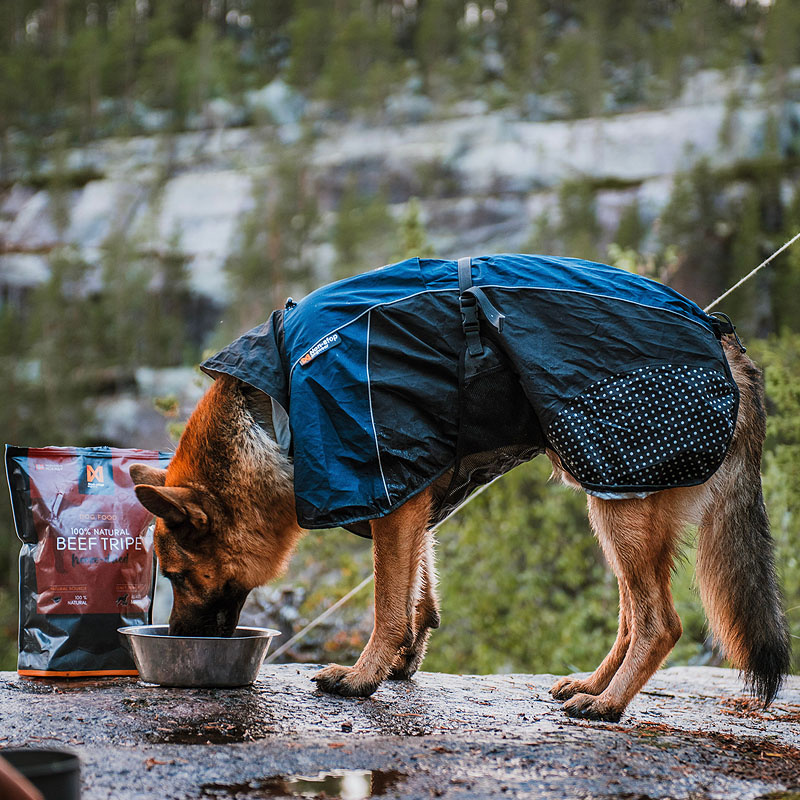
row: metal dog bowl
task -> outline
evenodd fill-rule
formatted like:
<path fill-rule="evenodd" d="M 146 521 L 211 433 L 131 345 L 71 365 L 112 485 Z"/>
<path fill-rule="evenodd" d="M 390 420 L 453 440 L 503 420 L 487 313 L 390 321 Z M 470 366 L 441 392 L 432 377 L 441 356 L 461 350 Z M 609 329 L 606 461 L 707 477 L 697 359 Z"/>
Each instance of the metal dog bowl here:
<path fill-rule="evenodd" d="M 208 637 L 170 636 L 167 625 L 126 626 L 117 630 L 130 650 L 142 681 L 166 686 L 191 687 L 234 687 L 247 685 L 254 682 L 268 650 L 272 638 L 281 632 L 272 629 L 237 627 L 230 638 Z"/>

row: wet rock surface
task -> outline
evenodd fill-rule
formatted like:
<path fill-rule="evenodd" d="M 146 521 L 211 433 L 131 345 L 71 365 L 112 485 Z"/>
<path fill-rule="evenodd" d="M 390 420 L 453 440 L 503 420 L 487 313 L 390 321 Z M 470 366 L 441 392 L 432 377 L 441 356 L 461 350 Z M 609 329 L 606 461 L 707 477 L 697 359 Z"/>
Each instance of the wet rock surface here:
<path fill-rule="evenodd" d="M 82 758 L 83 798 L 228 798 L 372 796 L 399 797 L 528 798 L 800 798 L 800 678 L 791 678 L 773 706 L 765 712 L 745 696 L 735 671 L 703 667 L 664 669 L 650 681 L 617 725 L 568 719 L 547 692 L 554 676 L 508 675 L 468 676 L 421 673 L 409 682 L 385 682 L 371 698 L 353 700 L 322 695 L 310 680 L 315 666 L 274 665 L 263 669 L 254 687 L 229 690 L 162 689 L 130 679 L 103 681 L 45 681 L 20 679 L 13 673 L 0 673 L 0 747 L 65 747 Z M 344 788 L 351 775 L 361 776 L 373 793 L 348 795 Z"/>

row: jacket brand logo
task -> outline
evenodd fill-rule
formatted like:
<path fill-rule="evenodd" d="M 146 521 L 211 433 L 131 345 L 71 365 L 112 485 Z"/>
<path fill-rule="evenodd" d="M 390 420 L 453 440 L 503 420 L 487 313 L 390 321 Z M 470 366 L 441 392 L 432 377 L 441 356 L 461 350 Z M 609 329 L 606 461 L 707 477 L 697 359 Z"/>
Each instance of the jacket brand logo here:
<path fill-rule="evenodd" d="M 300 365 L 305 366 L 322 353 L 341 342 L 341 339 L 338 333 L 334 333 L 327 336 L 315 345 L 301 357 L 299 361 Z"/>

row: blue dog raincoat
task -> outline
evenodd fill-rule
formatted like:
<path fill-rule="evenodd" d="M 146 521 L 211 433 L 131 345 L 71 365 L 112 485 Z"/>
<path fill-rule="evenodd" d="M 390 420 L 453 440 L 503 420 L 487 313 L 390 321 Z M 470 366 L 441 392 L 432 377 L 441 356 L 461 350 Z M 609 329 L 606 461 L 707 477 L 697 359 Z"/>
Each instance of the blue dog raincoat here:
<path fill-rule="evenodd" d="M 442 520 L 475 489 L 548 448 L 558 453 L 566 470 L 588 491 L 604 497 L 622 497 L 704 482 L 720 467 L 734 431 L 739 395 L 720 343 L 720 322 L 665 285 L 617 268 L 572 258 L 504 254 L 457 261 L 414 258 L 328 285 L 279 311 L 201 365 L 208 374 L 228 373 L 264 392 L 289 414 L 298 520 L 307 529 L 341 525 L 368 536 L 367 520 L 385 515 L 429 485 L 435 497 L 433 523 Z"/>

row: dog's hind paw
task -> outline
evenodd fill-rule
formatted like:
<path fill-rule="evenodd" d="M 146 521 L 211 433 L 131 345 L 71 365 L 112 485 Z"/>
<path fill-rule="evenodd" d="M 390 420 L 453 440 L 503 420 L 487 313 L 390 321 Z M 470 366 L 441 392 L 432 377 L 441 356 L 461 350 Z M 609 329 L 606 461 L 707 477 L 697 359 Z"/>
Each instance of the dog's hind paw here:
<path fill-rule="evenodd" d="M 618 722 L 624 709 L 616 705 L 603 700 L 601 696 L 595 696 L 587 694 L 576 694 L 563 705 L 564 712 L 570 717 L 613 722 Z"/>
<path fill-rule="evenodd" d="M 393 667 L 386 680 L 397 681 L 410 680 L 418 669 L 415 667 L 410 667 L 406 665 L 402 665 Z"/>
<path fill-rule="evenodd" d="M 366 697 L 371 695 L 377 688 L 381 681 L 365 680 L 358 670 L 353 667 L 345 667 L 334 664 L 330 664 L 312 676 L 312 680 L 316 682 L 318 688 L 328 693 L 346 697 Z"/>
<path fill-rule="evenodd" d="M 416 672 L 422 659 L 421 657 L 410 657 L 405 654 L 401 654 L 395 661 L 389 674 L 386 679 L 394 681 L 410 679 Z"/>
<path fill-rule="evenodd" d="M 586 680 L 576 679 L 565 677 L 557 681 L 549 690 L 551 695 L 557 700 L 566 700 L 580 693 L 594 695 L 592 688 Z"/>

